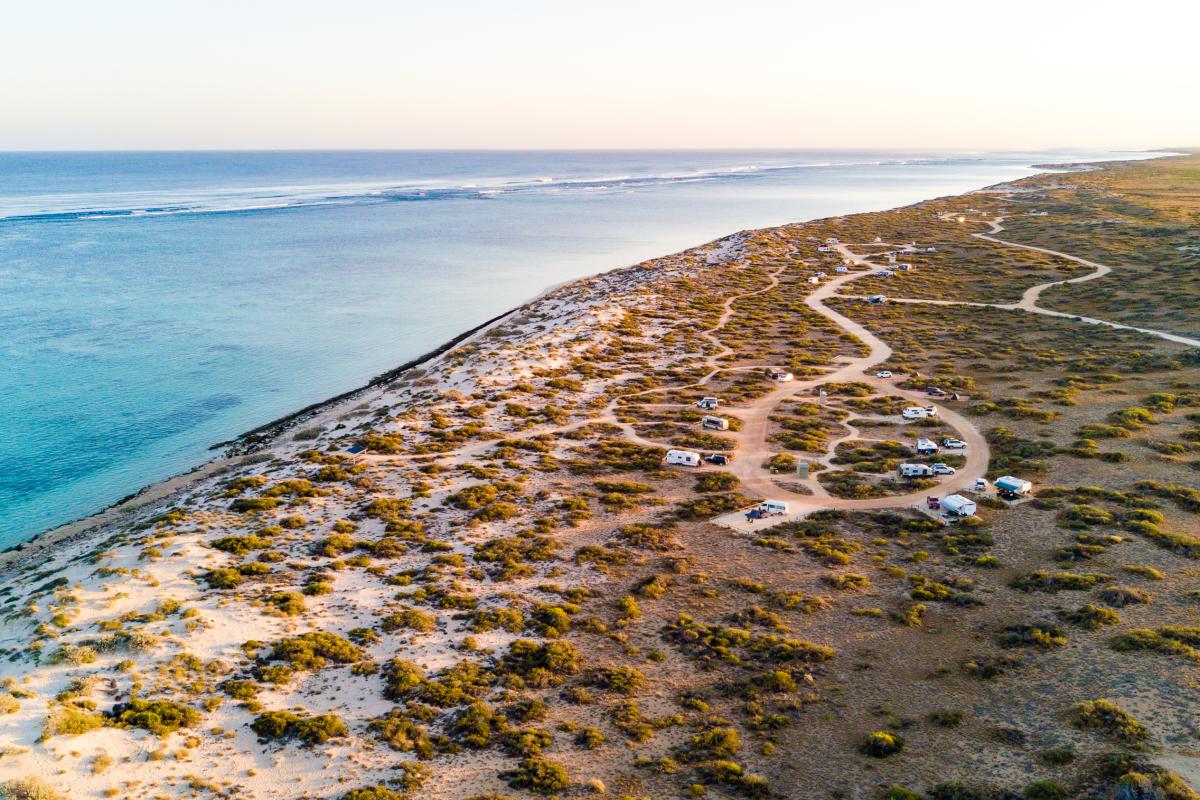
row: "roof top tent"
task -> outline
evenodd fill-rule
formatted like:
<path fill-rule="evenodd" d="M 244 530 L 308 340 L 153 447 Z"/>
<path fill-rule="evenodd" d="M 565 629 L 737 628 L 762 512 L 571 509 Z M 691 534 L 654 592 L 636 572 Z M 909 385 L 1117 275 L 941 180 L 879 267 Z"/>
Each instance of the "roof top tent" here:
<path fill-rule="evenodd" d="M 967 517 L 974 516 L 977 510 L 976 502 L 956 493 L 945 497 L 941 498 L 940 503 L 941 509 L 952 515 L 962 517 Z"/>
<path fill-rule="evenodd" d="M 994 483 L 997 490 L 1004 493 L 1017 494 L 1028 494 L 1032 488 L 1031 482 L 1011 476 L 1004 476 L 997 479 Z"/>

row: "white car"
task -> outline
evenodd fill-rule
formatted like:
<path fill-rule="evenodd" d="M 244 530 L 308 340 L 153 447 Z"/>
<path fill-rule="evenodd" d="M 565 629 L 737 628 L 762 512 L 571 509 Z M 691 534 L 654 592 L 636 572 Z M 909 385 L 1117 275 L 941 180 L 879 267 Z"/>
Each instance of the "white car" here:
<path fill-rule="evenodd" d="M 961 440 L 953 438 L 945 438 L 942 443 L 943 447 L 950 449 L 965 449 L 967 446 L 965 442 Z"/>
<path fill-rule="evenodd" d="M 948 476 L 956 474 L 956 470 L 952 467 L 945 464 L 937 463 L 932 465 L 932 470 L 935 475 Z"/>
<path fill-rule="evenodd" d="M 885 370 L 876 372 L 876 378 L 890 378 L 893 376 L 891 371 Z"/>

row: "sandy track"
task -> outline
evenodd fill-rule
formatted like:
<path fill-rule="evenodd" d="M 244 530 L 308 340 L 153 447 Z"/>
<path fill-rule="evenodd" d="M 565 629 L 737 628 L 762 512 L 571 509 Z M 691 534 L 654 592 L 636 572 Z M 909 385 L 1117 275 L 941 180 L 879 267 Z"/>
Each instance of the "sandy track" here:
<path fill-rule="evenodd" d="M 842 245 L 838 245 L 839 253 L 856 265 L 870 267 L 867 271 L 852 272 L 835 278 L 823 284 L 805 299 L 806 305 L 860 340 L 869 349 L 865 356 L 847 358 L 836 370 L 811 380 L 783 384 L 746 407 L 738 407 L 737 412 L 743 421 L 742 429 L 734 435 L 739 440 L 738 457 L 730 466 L 730 471 L 737 475 L 748 492 L 772 499 L 786 500 L 792 510 L 788 515 L 750 523 L 740 511 L 724 515 L 712 521 L 739 530 L 755 530 L 804 516 L 820 509 L 864 510 L 922 505 L 930 492 L 924 490 L 903 495 L 860 499 L 831 498 L 823 489 L 820 494 L 807 495 L 789 491 L 778 486 L 774 477 L 764 471 L 760 464 L 778 450 L 767 441 L 770 417 L 781 402 L 799 395 L 810 395 L 822 385 L 835 382 L 856 381 L 868 384 L 880 392 L 907 397 L 922 405 L 930 405 L 932 401 L 925 394 L 898 388 L 890 379 L 875 378 L 872 369 L 891 357 L 892 349 L 863 325 L 826 306 L 824 301 L 835 296 L 843 285 L 882 270 Z M 954 411 L 938 405 L 939 417 L 955 429 L 959 437 L 967 443 L 966 465 L 936 487 L 935 492 L 942 495 L 971 486 L 986 473 L 990 452 L 987 441 L 973 424 Z M 810 489 L 816 482 L 815 477 L 808 482 Z M 855 437 L 839 438 L 839 443 Z"/>

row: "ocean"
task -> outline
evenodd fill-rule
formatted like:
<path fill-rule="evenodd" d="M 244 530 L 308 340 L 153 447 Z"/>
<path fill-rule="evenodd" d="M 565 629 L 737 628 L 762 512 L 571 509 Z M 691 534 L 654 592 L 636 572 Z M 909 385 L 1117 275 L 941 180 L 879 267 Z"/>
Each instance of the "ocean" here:
<path fill-rule="evenodd" d="M 292 151 L 284 152 L 0 153 L 0 548 L 97 510 L 145 486 L 211 458 L 210 445 L 351 388 L 534 296 L 547 286 L 699 244 L 738 230 L 837 214 L 884 209 L 1030 175 L 1032 164 L 1145 157 L 1149 154 L 1072 151 L 1012 153 L 906 153 L 886 151 L 648 151 L 644 152 Z"/>

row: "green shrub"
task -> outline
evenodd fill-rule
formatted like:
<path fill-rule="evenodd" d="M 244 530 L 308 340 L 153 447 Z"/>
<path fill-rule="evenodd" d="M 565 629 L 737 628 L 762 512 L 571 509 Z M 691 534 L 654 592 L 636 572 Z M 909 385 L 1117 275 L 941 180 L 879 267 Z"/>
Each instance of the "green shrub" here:
<path fill-rule="evenodd" d="M 258 716 L 251 724 L 251 728 L 263 741 L 277 741 L 295 737 L 306 745 L 321 744 L 332 738 L 342 737 L 348 735 L 348 728 L 338 716 L 331 714 L 303 716 L 287 711 L 271 711 Z"/>
<path fill-rule="evenodd" d="M 522 760 L 516 770 L 507 775 L 509 784 L 513 787 L 543 794 L 550 794 L 566 790 L 571 785 L 568 770 L 560 764 L 541 757 L 530 757 Z"/>
<path fill-rule="evenodd" d="M 113 719 L 119 724 L 143 729 L 160 736 L 164 736 L 185 727 L 194 727 L 200 720 L 200 714 L 195 708 L 176 702 L 167 700 L 156 700 L 152 701 L 134 698 L 125 703 L 114 706 L 112 713 Z"/>
<path fill-rule="evenodd" d="M 4 800 L 66 800 L 66 797 L 50 784 L 37 777 L 28 777 L 9 780 L 0 785 L 0 797 Z"/>
<path fill-rule="evenodd" d="M 904 746 L 904 739 L 897 734 L 886 731 L 878 731 L 868 734 L 860 748 L 861 752 L 872 757 L 883 758 L 901 751 Z"/>
<path fill-rule="evenodd" d="M 100 713 L 69 706 L 61 706 L 48 716 L 45 723 L 45 735 L 50 736 L 61 735 L 76 736 L 103 727 L 107 721 L 106 717 Z"/>
<path fill-rule="evenodd" d="M 363 656 L 363 651 L 356 645 L 336 634 L 317 630 L 281 640 L 275 644 L 269 656 L 270 660 L 285 661 L 297 670 L 321 669 L 327 662 L 348 663 L 360 660 Z"/>
<path fill-rule="evenodd" d="M 1072 722 L 1075 727 L 1084 730 L 1096 730 L 1130 744 L 1144 743 L 1149 737 L 1148 729 L 1122 708 L 1107 700 L 1094 700 L 1075 705 L 1072 709 Z"/>

